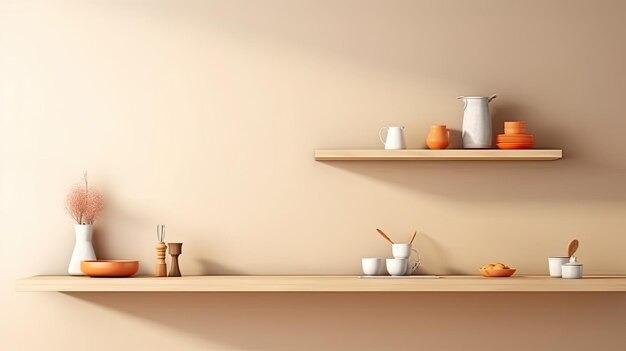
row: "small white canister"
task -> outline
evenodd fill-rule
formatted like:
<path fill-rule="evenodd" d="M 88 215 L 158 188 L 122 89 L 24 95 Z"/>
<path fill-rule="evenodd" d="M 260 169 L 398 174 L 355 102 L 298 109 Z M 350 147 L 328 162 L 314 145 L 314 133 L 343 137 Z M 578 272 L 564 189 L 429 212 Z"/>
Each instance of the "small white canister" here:
<path fill-rule="evenodd" d="M 583 264 L 576 261 L 576 257 L 572 256 L 569 262 L 562 265 L 561 270 L 562 278 L 569 279 L 578 279 L 582 278 L 583 274 Z"/>

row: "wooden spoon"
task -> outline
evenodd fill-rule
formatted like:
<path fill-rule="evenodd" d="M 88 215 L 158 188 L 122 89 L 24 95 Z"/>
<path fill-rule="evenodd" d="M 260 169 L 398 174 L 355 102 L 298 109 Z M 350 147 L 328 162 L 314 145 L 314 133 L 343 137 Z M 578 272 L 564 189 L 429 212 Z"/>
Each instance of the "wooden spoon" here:
<path fill-rule="evenodd" d="M 572 257 L 577 250 L 579 246 L 579 242 L 577 239 L 573 239 L 575 240 L 570 241 L 568 245 L 567 251 L 568 253 L 568 257 Z"/>
<path fill-rule="evenodd" d="M 392 244 L 394 244 L 394 242 L 381 230 L 377 228 L 376 231 L 386 240 Z"/>
<path fill-rule="evenodd" d="M 412 244 L 416 236 L 416 232 L 417 233 L 415 230 L 409 242 L 409 244 Z"/>

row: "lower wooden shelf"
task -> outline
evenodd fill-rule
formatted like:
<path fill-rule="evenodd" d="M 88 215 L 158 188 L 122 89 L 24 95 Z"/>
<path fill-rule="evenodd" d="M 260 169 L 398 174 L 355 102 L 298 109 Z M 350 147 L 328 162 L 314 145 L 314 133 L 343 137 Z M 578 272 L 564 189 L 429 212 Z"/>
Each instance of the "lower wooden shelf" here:
<path fill-rule="evenodd" d="M 160 278 L 149 276 L 140 276 L 128 278 L 97 278 L 66 276 L 36 276 L 16 280 L 16 290 L 22 292 L 626 292 L 626 276 L 588 276 L 583 279 L 564 279 L 541 276 L 515 276 L 508 278 L 486 278 L 478 276 L 442 276 L 438 279 L 405 279 L 391 278 L 385 279 L 369 279 L 356 276 L 190 276 L 175 278 Z"/>

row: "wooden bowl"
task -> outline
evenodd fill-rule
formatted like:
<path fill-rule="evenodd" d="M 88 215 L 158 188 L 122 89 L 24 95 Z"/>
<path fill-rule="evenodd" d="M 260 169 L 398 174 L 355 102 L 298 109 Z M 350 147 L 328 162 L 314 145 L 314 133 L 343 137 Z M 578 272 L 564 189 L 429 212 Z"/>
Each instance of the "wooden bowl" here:
<path fill-rule="evenodd" d="M 516 269 L 514 268 L 510 268 L 508 269 L 481 269 L 479 270 L 481 275 L 485 277 L 509 277 L 515 273 Z"/>
<path fill-rule="evenodd" d="M 91 277 L 128 277 L 133 275 L 138 271 L 139 265 L 139 260 L 87 260 L 85 261 L 81 261 L 80 267 L 82 272 Z"/>

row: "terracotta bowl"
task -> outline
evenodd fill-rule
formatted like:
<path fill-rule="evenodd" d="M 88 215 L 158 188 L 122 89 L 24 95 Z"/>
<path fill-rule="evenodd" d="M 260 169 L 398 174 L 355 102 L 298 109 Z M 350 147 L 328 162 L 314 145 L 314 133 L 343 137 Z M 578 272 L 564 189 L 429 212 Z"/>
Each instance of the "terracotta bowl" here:
<path fill-rule="evenodd" d="M 524 128 L 505 128 L 504 130 L 504 134 L 507 135 L 521 135 L 526 134 L 526 129 Z"/>
<path fill-rule="evenodd" d="M 82 272 L 91 277 L 128 277 L 133 275 L 138 271 L 139 265 L 139 260 L 88 260 L 86 261 L 81 261 L 80 267 Z"/>
<path fill-rule="evenodd" d="M 504 127 L 507 128 L 525 128 L 527 124 L 525 121 L 505 121 L 504 123 Z"/>
<path fill-rule="evenodd" d="M 516 269 L 514 268 L 511 268 L 507 269 L 503 269 L 499 270 L 493 269 L 481 269 L 479 270 L 481 275 L 485 277 L 509 277 L 515 273 Z"/>

